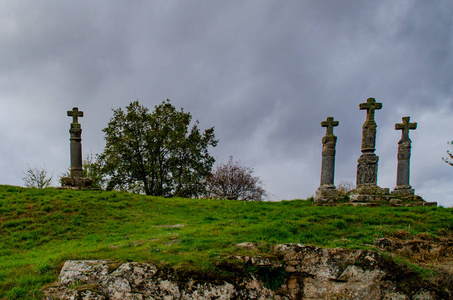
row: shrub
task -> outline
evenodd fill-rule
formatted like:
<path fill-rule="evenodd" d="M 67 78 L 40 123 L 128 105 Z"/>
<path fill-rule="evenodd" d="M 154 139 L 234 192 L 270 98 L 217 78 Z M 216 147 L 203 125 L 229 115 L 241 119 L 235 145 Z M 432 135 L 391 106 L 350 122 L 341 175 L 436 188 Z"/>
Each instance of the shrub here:
<path fill-rule="evenodd" d="M 32 187 L 41 189 L 52 185 L 52 176 L 49 176 L 46 169 L 44 167 L 42 168 L 38 167 L 32 168 L 28 167 L 30 168 L 25 172 L 25 175 L 23 179 L 25 187 L 27 187 L 32 188 Z"/>
<path fill-rule="evenodd" d="M 443 161 L 450 165 L 453 166 L 453 152 L 452 152 L 448 150 L 447 151 L 448 156 L 449 154 L 449 158 L 447 157 L 448 158 L 443 157 L 442 159 L 445 160 Z M 453 146 L 453 141 L 447 143 L 451 146 Z"/>
<path fill-rule="evenodd" d="M 253 175 L 254 170 L 251 168 L 243 166 L 237 161 L 233 161 L 233 157 L 231 155 L 227 164 L 217 165 L 216 170 L 207 178 L 206 185 L 207 197 L 235 200 L 252 201 L 262 201 L 266 193 L 262 187 L 260 178 Z"/>
<path fill-rule="evenodd" d="M 342 181 L 338 184 L 337 189 L 339 193 L 339 196 L 343 197 L 347 197 L 354 188 L 355 187 L 353 183 L 349 181 Z"/>

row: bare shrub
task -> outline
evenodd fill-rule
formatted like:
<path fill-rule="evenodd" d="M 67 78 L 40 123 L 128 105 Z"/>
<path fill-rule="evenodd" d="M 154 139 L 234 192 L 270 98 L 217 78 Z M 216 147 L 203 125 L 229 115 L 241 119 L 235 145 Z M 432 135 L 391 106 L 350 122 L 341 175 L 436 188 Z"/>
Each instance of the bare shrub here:
<path fill-rule="evenodd" d="M 340 196 L 349 196 L 350 192 L 355 188 L 355 186 L 352 182 L 348 181 L 342 181 L 338 184 L 337 189 L 338 191 Z"/>
<path fill-rule="evenodd" d="M 28 167 L 30 168 L 24 173 L 25 175 L 23 179 L 25 187 L 29 187 L 40 188 L 40 189 L 51 186 L 52 184 L 52 180 L 53 180 L 52 176 L 48 176 L 47 170 L 43 167 L 43 168 L 38 167 L 32 168 Z"/>
<path fill-rule="evenodd" d="M 207 178 L 206 185 L 207 196 L 214 198 L 248 201 L 262 201 L 266 194 L 265 190 L 261 187 L 262 183 L 259 177 L 253 175 L 254 170 L 251 168 L 243 166 L 237 161 L 233 161 L 233 157 L 231 155 L 228 162 L 229 163 L 217 165 L 215 171 Z"/>
<path fill-rule="evenodd" d="M 449 158 L 442 157 L 443 161 L 452 166 L 453 166 L 453 152 L 452 152 L 448 150 L 447 151 L 448 156 L 449 154 Z M 453 146 L 453 141 L 447 143 L 451 146 Z"/>

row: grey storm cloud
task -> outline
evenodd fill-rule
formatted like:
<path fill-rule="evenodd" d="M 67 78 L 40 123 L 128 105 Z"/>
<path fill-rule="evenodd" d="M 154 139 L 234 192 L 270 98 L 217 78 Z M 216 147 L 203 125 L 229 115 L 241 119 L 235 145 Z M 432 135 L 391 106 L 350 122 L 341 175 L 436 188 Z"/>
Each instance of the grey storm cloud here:
<path fill-rule="evenodd" d="M 383 109 L 376 113 L 378 130 L 376 155 L 380 156 L 378 185 L 392 188 L 395 184 L 397 143 L 400 137 L 393 125 L 409 114 L 412 122 L 418 122 L 418 130 L 411 132 L 413 146 L 411 182 L 416 191 L 428 200 L 449 206 L 453 205 L 451 181 L 453 169 L 442 161 L 452 137 L 451 116 L 453 112 L 452 88 L 453 4 L 449 1 L 136 1 L 0 1 L 0 169 L 0 184 L 20 185 L 27 166 L 45 166 L 56 177 L 67 169 L 69 162 L 69 119 L 65 112 L 76 105 L 86 113 L 81 120 L 84 153 L 101 153 L 104 145 L 102 130 L 112 115 L 112 110 L 138 100 L 150 109 L 167 98 L 176 106 L 190 112 L 203 128 L 214 126 L 219 145 L 212 152 L 218 162 L 226 162 L 231 154 L 261 176 L 273 200 L 303 198 L 313 195 L 319 184 L 321 153 L 321 139 L 325 131 L 319 124 L 330 115 L 341 123 L 334 131 L 338 135 L 336 181 L 355 181 L 357 159 L 360 155 L 361 129 L 366 114 L 357 107 L 371 96 L 383 103 Z"/>

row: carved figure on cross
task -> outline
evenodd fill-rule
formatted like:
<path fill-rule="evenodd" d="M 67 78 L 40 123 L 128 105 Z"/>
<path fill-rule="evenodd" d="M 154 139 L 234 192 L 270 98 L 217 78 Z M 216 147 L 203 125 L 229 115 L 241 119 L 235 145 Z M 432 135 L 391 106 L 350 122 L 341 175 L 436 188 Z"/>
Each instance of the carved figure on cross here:
<path fill-rule="evenodd" d="M 417 123 L 410 123 L 410 117 L 402 117 L 403 123 L 396 123 L 395 126 L 395 130 L 402 130 L 402 134 L 401 141 L 410 141 L 409 136 L 409 130 L 415 130 L 417 127 Z"/>
<path fill-rule="evenodd" d="M 78 109 L 79 108 L 75 107 L 71 110 L 73 111 L 67 111 L 67 116 L 72 116 L 73 118 L 73 122 L 71 123 L 78 123 L 78 117 L 83 117 L 83 112 L 78 110 Z"/>
<path fill-rule="evenodd" d="M 339 122 L 338 121 L 334 121 L 334 118 L 332 117 L 328 117 L 326 121 L 322 121 L 321 124 L 322 127 L 326 127 L 326 136 L 329 135 L 333 135 L 333 127 L 337 127 L 339 124 Z"/>
<path fill-rule="evenodd" d="M 361 110 L 367 110 L 367 116 L 366 121 L 369 122 L 374 122 L 375 112 L 375 110 L 378 110 L 382 108 L 382 103 L 377 103 L 375 99 L 376 98 L 368 98 L 367 101 L 367 103 L 363 103 L 359 104 L 360 111 Z"/>

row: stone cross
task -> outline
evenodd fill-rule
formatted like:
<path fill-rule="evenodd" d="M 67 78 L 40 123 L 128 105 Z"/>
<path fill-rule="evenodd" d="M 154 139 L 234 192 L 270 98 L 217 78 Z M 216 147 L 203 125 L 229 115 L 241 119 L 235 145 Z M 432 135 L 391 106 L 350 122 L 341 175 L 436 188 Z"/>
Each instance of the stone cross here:
<path fill-rule="evenodd" d="M 376 130 L 377 126 L 375 120 L 375 110 L 380 110 L 382 107 L 382 103 L 377 103 L 374 98 L 368 98 L 366 103 L 361 103 L 359 106 L 360 110 L 367 110 L 367 116 L 363 126 L 362 141 L 362 153 L 374 153 L 375 149 Z"/>
<path fill-rule="evenodd" d="M 382 103 L 377 103 L 375 99 L 373 98 L 368 98 L 366 103 L 363 103 L 359 104 L 360 111 L 361 110 L 367 110 L 367 116 L 366 121 L 369 122 L 374 122 L 375 110 L 378 110 L 382 108 Z"/>
<path fill-rule="evenodd" d="M 392 192 L 392 194 L 396 194 L 402 196 L 407 196 L 414 195 L 414 191 L 409 183 L 410 173 L 411 141 L 409 137 L 409 130 L 415 130 L 417 127 L 417 123 L 410 123 L 410 117 L 402 117 L 403 123 L 399 123 L 395 124 L 395 130 L 402 130 L 402 135 L 401 139 L 398 143 L 397 166 L 397 179 L 396 186 Z"/>
<path fill-rule="evenodd" d="M 362 138 L 362 143 L 361 147 L 362 151 L 362 156 L 358 159 L 357 180 L 357 186 L 364 185 L 370 185 L 375 186 L 377 183 L 377 171 L 378 157 L 374 154 L 375 148 L 376 130 L 377 126 L 374 119 L 375 111 L 382 108 L 382 103 L 376 103 L 375 98 L 368 98 L 366 103 L 361 103 L 359 106 L 360 110 L 367 110 L 367 118 L 363 125 Z"/>
<path fill-rule="evenodd" d="M 321 126 L 326 128 L 326 135 L 323 137 L 322 142 L 323 146 L 322 153 L 321 180 L 320 185 L 315 195 L 315 203 L 331 202 L 335 202 L 338 197 L 338 192 L 334 184 L 335 155 L 336 151 L 335 149 L 336 145 L 337 137 L 333 133 L 333 128 L 339 125 L 339 121 L 334 121 L 334 117 L 328 117 L 326 121 L 321 122 Z"/>
<path fill-rule="evenodd" d="M 362 128 L 362 141 L 361 150 L 362 154 L 358 160 L 357 172 L 356 189 L 351 192 L 350 197 L 351 201 L 367 202 L 372 201 L 387 200 L 389 192 L 387 188 L 381 188 L 377 186 L 377 181 L 378 163 L 379 157 L 375 155 L 375 146 L 377 127 L 375 120 L 375 111 L 382 109 L 382 103 L 377 103 L 374 98 L 368 98 L 366 103 L 359 104 L 360 110 L 367 110 L 367 116 Z"/>
<path fill-rule="evenodd" d="M 339 124 L 339 122 L 337 121 L 332 121 L 335 119 L 332 117 L 328 117 L 326 121 L 322 121 L 321 124 L 322 127 L 326 127 L 326 136 L 329 135 L 333 135 L 333 127 L 337 127 Z"/>
<path fill-rule="evenodd" d="M 67 114 L 68 116 L 72 116 L 73 118 L 73 122 L 71 123 L 78 123 L 78 117 L 83 117 L 83 112 L 78 110 L 77 106 L 76 108 L 75 106 L 72 111 L 68 111 Z"/>
<path fill-rule="evenodd" d="M 402 119 L 403 123 L 396 123 L 395 126 L 395 130 L 402 130 L 402 137 L 400 141 L 410 141 L 409 136 L 409 130 L 415 130 L 417 127 L 417 123 L 410 123 L 410 118 L 409 116 L 407 117 L 403 117 Z"/>
<path fill-rule="evenodd" d="M 83 112 L 79 111 L 77 107 L 73 107 L 72 111 L 67 111 L 67 115 L 73 117 L 73 121 L 69 131 L 71 136 L 70 139 L 71 143 L 70 147 L 71 165 L 71 178 L 78 178 L 82 177 L 82 155 L 81 136 L 82 130 L 80 125 L 78 122 L 78 117 L 83 117 Z"/>

